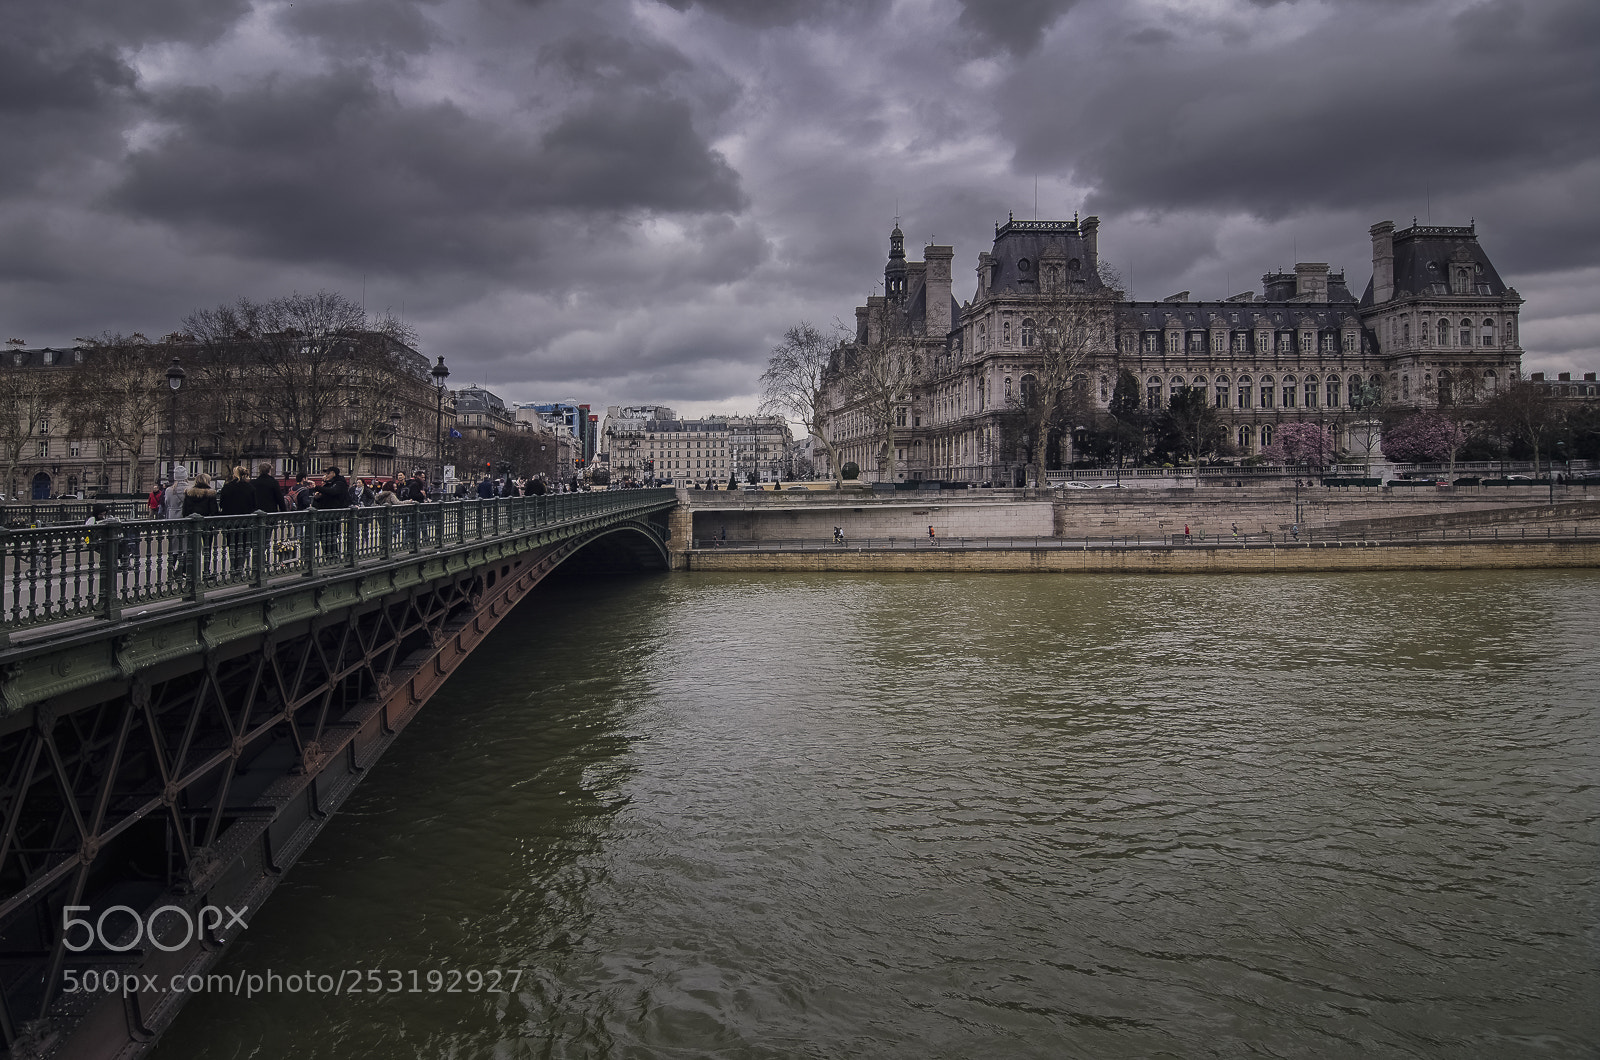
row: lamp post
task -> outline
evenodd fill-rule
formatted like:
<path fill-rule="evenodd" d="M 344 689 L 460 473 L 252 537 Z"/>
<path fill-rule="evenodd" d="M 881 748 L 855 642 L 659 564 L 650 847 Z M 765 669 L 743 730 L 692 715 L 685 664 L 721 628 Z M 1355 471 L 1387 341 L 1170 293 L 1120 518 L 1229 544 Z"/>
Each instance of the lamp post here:
<path fill-rule="evenodd" d="M 1554 446 L 1552 457 L 1547 475 L 1549 484 L 1550 504 L 1554 502 L 1554 495 L 1555 475 L 1554 466 L 1556 462 L 1563 460 L 1565 449 L 1565 442 L 1557 441 Z"/>
<path fill-rule="evenodd" d="M 169 389 L 169 472 L 167 477 L 169 481 L 173 481 L 175 470 L 176 430 L 176 399 L 178 391 L 183 387 L 185 372 L 175 356 L 166 373 Z"/>
<path fill-rule="evenodd" d="M 400 428 L 402 421 L 402 412 L 396 407 L 391 409 L 388 419 L 390 424 L 393 455 L 391 469 L 391 477 L 399 474 L 399 450 Z"/>
<path fill-rule="evenodd" d="M 436 365 L 430 371 L 436 387 L 436 463 L 438 470 L 438 480 L 441 491 L 443 488 L 443 467 L 442 403 L 446 387 L 445 381 L 450 373 L 443 356 L 439 354 Z"/>
<path fill-rule="evenodd" d="M 486 432 L 486 438 L 488 445 L 487 461 L 489 474 L 492 480 L 495 469 L 495 443 L 497 435 L 494 426 L 489 426 Z"/>

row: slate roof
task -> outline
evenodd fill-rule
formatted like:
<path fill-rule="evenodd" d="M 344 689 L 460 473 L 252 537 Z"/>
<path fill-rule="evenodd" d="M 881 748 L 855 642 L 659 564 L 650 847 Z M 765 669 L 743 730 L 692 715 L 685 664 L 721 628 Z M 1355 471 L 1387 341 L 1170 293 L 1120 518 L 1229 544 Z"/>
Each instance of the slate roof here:
<path fill-rule="evenodd" d="M 1169 319 L 1174 319 L 1183 330 L 1210 330 L 1213 318 L 1218 318 L 1229 331 L 1253 331 L 1260 327 L 1276 330 L 1298 329 L 1308 319 L 1317 330 L 1341 328 L 1347 320 L 1357 318 L 1357 306 L 1353 297 L 1343 302 L 1232 302 L 1220 301 L 1198 302 L 1126 302 L 1119 305 L 1119 317 L 1123 328 L 1131 330 L 1164 330 Z"/>
<path fill-rule="evenodd" d="M 1474 224 L 1466 226 L 1432 226 L 1416 225 L 1394 233 L 1394 290 L 1396 298 L 1420 295 L 1451 295 L 1449 265 L 1458 260 L 1468 262 L 1473 268 L 1472 295 L 1497 297 L 1506 294 L 1507 287 L 1479 244 Z M 1373 286 L 1370 281 L 1359 304 L 1366 307 L 1373 305 Z"/>

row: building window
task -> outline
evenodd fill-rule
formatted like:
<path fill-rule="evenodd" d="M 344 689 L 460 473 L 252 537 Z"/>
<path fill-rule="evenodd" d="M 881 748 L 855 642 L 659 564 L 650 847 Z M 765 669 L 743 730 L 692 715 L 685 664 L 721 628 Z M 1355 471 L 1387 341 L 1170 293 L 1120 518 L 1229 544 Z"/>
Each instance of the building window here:
<path fill-rule="evenodd" d="M 1032 319 L 1026 319 L 1022 321 L 1020 334 L 1021 344 L 1022 348 L 1030 348 L 1034 345 L 1035 331 L 1035 326 Z"/>
<path fill-rule="evenodd" d="M 1296 406 L 1296 402 L 1297 388 L 1293 380 L 1291 379 L 1285 381 L 1282 391 L 1283 408 L 1292 408 Z"/>
<path fill-rule="evenodd" d="M 1227 348 L 1227 337 L 1225 333 L 1218 331 L 1211 334 L 1211 352 L 1218 354 L 1225 352 Z"/>
<path fill-rule="evenodd" d="M 1326 392 L 1327 404 L 1329 408 L 1337 408 L 1339 403 L 1339 382 L 1336 376 L 1329 376 L 1327 380 L 1327 388 Z"/>
<path fill-rule="evenodd" d="M 1226 408 L 1229 394 L 1229 387 L 1226 379 L 1222 379 L 1218 381 L 1215 390 L 1215 408 Z"/>
<path fill-rule="evenodd" d="M 907 424 L 907 413 L 905 408 L 901 407 L 896 410 L 895 423 L 896 427 L 905 427 Z"/>
<path fill-rule="evenodd" d="M 1239 382 L 1237 393 L 1237 407 L 1241 409 L 1248 409 L 1251 405 L 1251 387 L 1249 377 L 1242 377 Z"/>
<path fill-rule="evenodd" d="M 1162 406 L 1161 395 L 1161 384 L 1159 379 L 1152 377 L 1147 382 L 1147 408 L 1154 410 L 1158 409 Z"/>
<path fill-rule="evenodd" d="M 1273 430 L 1272 426 L 1270 424 L 1261 426 L 1261 443 L 1263 448 L 1272 446 Z"/>
<path fill-rule="evenodd" d="M 1267 331 L 1261 331 L 1256 333 L 1256 352 L 1263 354 L 1271 353 L 1272 349 L 1272 334 Z"/>
<path fill-rule="evenodd" d="M 1355 332 L 1345 332 L 1343 347 L 1346 353 L 1353 353 L 1357 352 L 1357 337 Z"/>
<path fill-rule="evenodd" d="M 1307 354 L 1314 352 L 1315 348 L 1315 336 L 1313 332 L 1307 331 L 1300 332 L 1300 353 Z"/>
<path fill-rule="evenodd" d="M 1485 319 L 1483 322 L 1481 336 L 1481 342 L 1483 346 L 1488 347 L 1495 345 L 1495 328 L 1493 319 Z"/>
<path fill-rule="evenodd" d="M 42 436 L 47 436 L 51 433 L 50 428 L 50 420 L 47 416 L 40 419 L 39 434 Z"/>
<path fill-rule="evenodd" d="M 49 446 L 50 444 L 48 439 L 42 439 L 37 444 L 37 456 L 42 459 L 49 457 Z"/>
<path fill-rule="evenodd" d="M 1275 394 L 1272 377 L 1267 377 L 1263 379 L 1259 392 L 1260 407 L 1264 409 L 1270 409 L 1274 407 L 1274 400 Z"/>
<path fill-rule="evenodd" d="M 1484 387 L 1486 394 L 1492 394 L 1496 391 L 1497 377 L 1495 372 L 1492 368 L 1484 371 Z"/>
<path fill-rule="evenodd" d="M 1166 333 L 1166 348 L 1168 353 L 1175 353 L 1179 352 L 1179 341 L 1180 333 L 1176 331 L 1170 331 Z"/>
<path fill-rule="evenodd" d="M 1464 347 L 1470 347 L 1472 344 L 1472 325 L 1470 320 L 1465 318 L 1461 320 L 1460 333 L 1460 345 Z"/>
<path fill-rule="evenodd" d="M 1446 319 L 1441 318 L 1437 323 L 1437 341 L 1439 346 L 1444 347 L 1449 346 L 1449 325 Z"/>
<path fill-rule="evenodd" d="M 1241 451 L 1248 452 L 1250 448 L 1251 441 L 1252 429 L 1248 426 L 1240 426 L 1237 431 L 1238 445 Z"/>
<path fill-rule="evenodd" d="M 80 457 L 80 443 L 77 441 L 73 441 L 69 443 L 69 455 L 74 458 Z"/>

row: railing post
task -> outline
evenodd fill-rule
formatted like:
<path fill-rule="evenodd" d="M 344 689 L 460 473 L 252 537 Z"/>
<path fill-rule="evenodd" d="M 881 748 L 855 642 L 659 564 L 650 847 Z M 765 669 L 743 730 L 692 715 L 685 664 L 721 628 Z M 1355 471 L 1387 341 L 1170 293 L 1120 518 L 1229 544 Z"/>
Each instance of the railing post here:
<path fill-rule="evenodd" d="M 189 583 L 185 599 L 196 602 L 202 599 L 201 583 L 204 567 L 204 558 L 201 553 L 203 538 L 202 529 L 205 519 L 199 513 L 189 516 L 185 530 L 188 549 L 186 557 Z"/>
<path fill-rule="evenodd" d="M 253 540 L 253 567 L 251 583 L 255 588 L 264 585 L 269 557 L 269 529 L 265 513 L 259 510 L 253 516 L 252 534 Z"/>
<path fill-rule="evenodd" d="M 385 505 L 380 510 L 380 526 L 379 531 L 382 536 L 381 550 L 380 554 L 382 559 L 387 560 L 392 557 L 393 536 L 392 538 L 394 505 Z"/>
<path fill-rule="evenodd" d="M 475 518 L 476 520 L 476 539 L 480 540 L 484 537 L 483 530 L 483 499 L 479 498 L 476 504 Z"/>
<path fill-rule="evenodd" d="M 303 577 L 314 577 L 317 569 L 317 559 L 319 528 L 318 510 L 314 507 L 307 509 L 302 542 Z"/>
<path fill-rule="evenodd" d="M 119 555 L 122 537 L 122 526 L 118 521 L 109 525 L 101 524 L 96 526 L 95 531 L 99 536 L 97 547 L 100 570 L 99 592 L 100 598 L 98 610 L 100 617 L 109 621 L 117 621 L 120 617 L 120 601 L 117 590 Z"/>
<path fill-rule="evenodd" d="M 446 503 L 442 502 L 439 504 L 437 533 L 435 545 L 436 549 L 443 549 L 445 545 Z"/>

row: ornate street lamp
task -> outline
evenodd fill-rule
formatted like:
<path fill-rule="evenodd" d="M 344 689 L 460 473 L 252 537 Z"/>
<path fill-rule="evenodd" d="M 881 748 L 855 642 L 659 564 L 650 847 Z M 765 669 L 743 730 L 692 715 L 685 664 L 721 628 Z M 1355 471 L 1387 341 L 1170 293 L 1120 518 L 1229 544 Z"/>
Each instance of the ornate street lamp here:
<path fill-rule="evenodd" d="M 186 373 L 175 356 L 166 373 L 169 389 L 169 472 L 167 478 L 169 482 L 175 480 L 176 430 L 176 399 L 178 391 L 182 388 Z"/>
<path fill-rule="evenodd" d="M 391 475 L 399 474 L 399 451 L 400 428 L 402 421 L 402 413 L 398 407 L 393 407 L 388 418 L 390 425 L 393 454 L 391 469 Z"/>
<path fill-rule="evenodd" d="M 436 463 L 438 470 L 438 481 L 443 490 L 443 446 L 442 423 L 442 404 L 446 386 L 445 381 L 450 373 L 441 354 L 430 373 L 434 381 L 437 393 L 436 410 Z"/>

